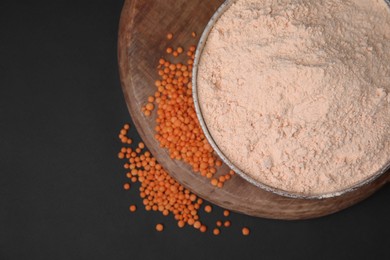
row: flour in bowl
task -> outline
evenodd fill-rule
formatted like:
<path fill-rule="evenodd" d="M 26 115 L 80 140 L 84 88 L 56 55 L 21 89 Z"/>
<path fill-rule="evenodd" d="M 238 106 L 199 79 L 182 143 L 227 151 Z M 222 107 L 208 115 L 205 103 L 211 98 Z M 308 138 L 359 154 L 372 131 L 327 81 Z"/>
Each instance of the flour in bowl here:
<path fill-rule="evenodd" d="M 385 0 L 237 0 L 218 20 L 209 35 L 199 63 L 197 81 L 200 108 L 210 134 L 224 155 L 237 167 L 254 179 L 269 186 L 293 193 L 316 195 L 343 190 L 365 180 L 384 167 L 390 160 L 390 12 Z"/>

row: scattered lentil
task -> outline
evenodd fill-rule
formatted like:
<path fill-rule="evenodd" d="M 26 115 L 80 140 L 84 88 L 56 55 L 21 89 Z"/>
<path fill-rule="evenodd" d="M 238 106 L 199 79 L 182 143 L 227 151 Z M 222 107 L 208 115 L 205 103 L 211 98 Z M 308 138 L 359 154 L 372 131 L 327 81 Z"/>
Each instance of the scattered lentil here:
<path fill-rule="evenodd" d="M 164 228 L 163 224 L 158 224 L 156 225 L 156 229 L 158 232 L 162 232 L 164 229 Z"/>
<path fill-rule="evenodd" d="M 250 232 L 249 228 L 245 227 L 242 228 L 242 233 L 244 236 L 248 236 L 250 233 Z"/>
<path fill-rule="evenodd" d="M 123 187 L 125 190 L 129 190 L 130 188 L 130 184 L 129 183 L 125 183 L 123 186 Z"/>
<path fill-rule="evenodd" d="M 212 207 L 209 205 L 207 205 L 204 207 L 204 211 L 208 213 L 211 213 L 212 211 Z"/>
<path fill-rule="evenodd" d="M 214 236 L 215 235 L 219 235 L 220 233 L 220 229 L 218 228 L 214 228 L 213 231 Z"/>
<path fill-rule="evenodd" d="M 203 233 L 207 231 L 207 226 L 203 225 L 200 227 L 200 231 Z"/>

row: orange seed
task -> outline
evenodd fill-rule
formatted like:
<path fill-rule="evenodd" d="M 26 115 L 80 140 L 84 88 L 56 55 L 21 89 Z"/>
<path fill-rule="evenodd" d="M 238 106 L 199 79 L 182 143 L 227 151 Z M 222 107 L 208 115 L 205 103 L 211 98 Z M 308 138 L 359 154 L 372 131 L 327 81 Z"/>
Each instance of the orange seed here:
<path fill-rule="evenodd" d="M 129 190 L 130 188 L 130 184 L 129 183 L 125 183 L 123 186 L 123 187 L 125 190 Z"/>
<path fill-rule="evenodd" d="M 212 212 L 212 207 L 210 205 L 206 205 L 204 208 L 205 212 L 209 213 Z"/>
<path fill-rule="evenodd" d="M 219 235 L 220 233 L 220 229 L 218 228 L 214 228 L 213 231 L 214 236 L 215 235 Z"/>
<path fill-rule="evenodd" d="M 162 232 L 164 228 L 163 224 L 158 224 L 156 225 L 156 229 L 158 232 Z"/>
<path fill-rule="evenodd" d="M 242 233 L 244 236 L 248 236 L 250 233 L 250 232 L 249 228 L 245 227 L 242 228 Z"/>
<path fill-rule="evenodd" d="M 131 213 L 132 212 L 135 212 L 137 208 L 135 205 L 130 205 L 129 209 Z"/>

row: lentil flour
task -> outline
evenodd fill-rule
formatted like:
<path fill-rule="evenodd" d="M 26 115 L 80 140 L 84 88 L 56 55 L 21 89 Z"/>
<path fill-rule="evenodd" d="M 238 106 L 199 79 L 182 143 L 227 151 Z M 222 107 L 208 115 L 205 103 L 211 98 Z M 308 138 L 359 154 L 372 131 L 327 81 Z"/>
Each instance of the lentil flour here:
<path fill-rule="evenodd" d="M 311 195 L 335 192 L 348 188 L 368 178 L 385 166 L 390 159 L 390 11 L 384 0 L 238 0 L 221 16 L 211 31 L 200 60 L 198 74 L 198 92 L 201 110 L 211 135 L 220 149 L 233 164 L 255 179 L 267 185 L 290 192 Z"/>

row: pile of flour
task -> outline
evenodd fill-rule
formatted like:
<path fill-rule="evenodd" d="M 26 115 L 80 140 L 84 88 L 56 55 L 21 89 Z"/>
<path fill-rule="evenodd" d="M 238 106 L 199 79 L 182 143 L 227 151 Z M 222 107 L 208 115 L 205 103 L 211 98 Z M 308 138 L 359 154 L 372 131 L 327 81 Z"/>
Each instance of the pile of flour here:
<path fill-rule="evenodd" d="M 211 135 L 225 156 L 240 169 L 255 179 L 267 185 L 290 192 L 315 195 L 343 190 L 370 177 L 390 161 L 390 12 L 385 0 L 238 0 L 219 19 L 210 34 L 200 60 L 197 80 L 200 107 Z"/>

